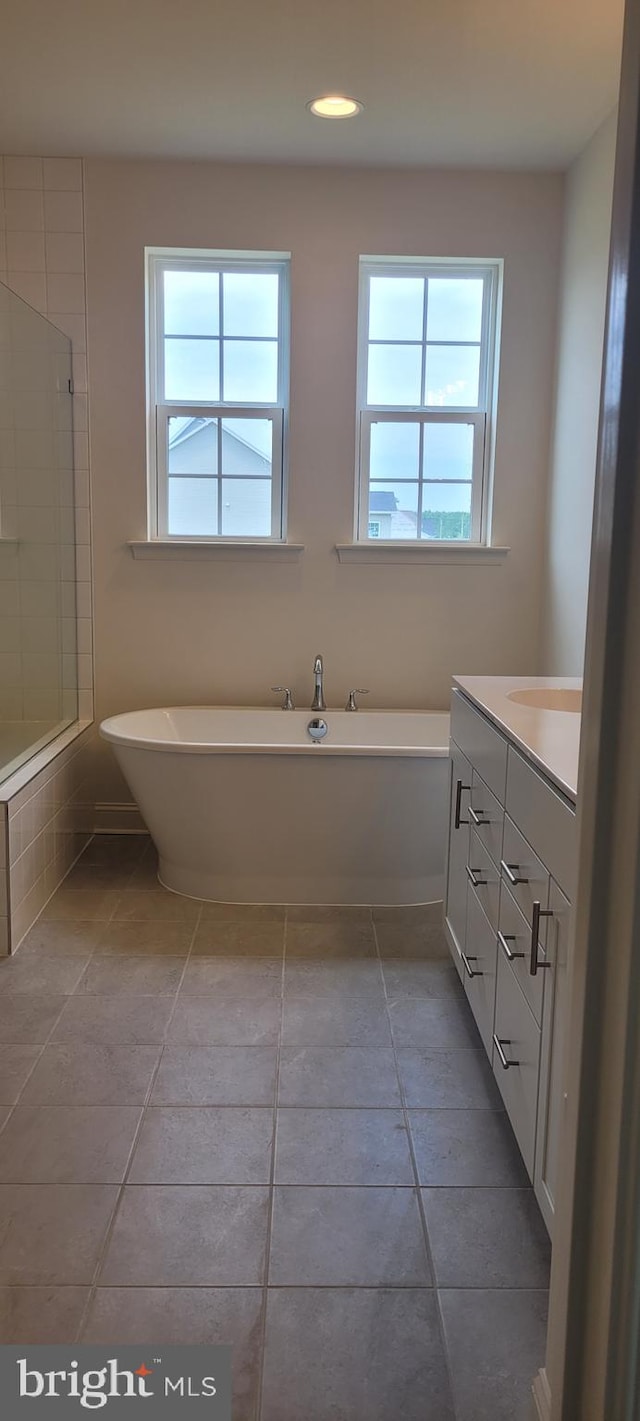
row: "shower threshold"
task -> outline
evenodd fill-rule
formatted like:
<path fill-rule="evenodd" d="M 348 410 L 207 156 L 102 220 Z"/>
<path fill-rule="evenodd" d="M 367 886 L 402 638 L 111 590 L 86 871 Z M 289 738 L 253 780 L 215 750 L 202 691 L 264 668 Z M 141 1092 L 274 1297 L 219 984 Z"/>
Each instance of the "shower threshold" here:
<path fill-rule="evenodd" d="M 71 718 L 58 720 L 0 721 L 0 783 L 13 773 L 72 723 Z"/>

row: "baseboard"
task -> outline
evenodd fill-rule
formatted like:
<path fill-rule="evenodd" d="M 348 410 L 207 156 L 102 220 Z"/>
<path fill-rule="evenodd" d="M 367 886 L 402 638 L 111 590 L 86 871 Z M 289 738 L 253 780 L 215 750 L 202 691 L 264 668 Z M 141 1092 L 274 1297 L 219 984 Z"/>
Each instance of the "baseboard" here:
<path fill-rule="evenodd" d="M 95 805 L 94 832 L 101 834 L 142 834 L 148 831 L 137 806 L 132 803 L 99 803 Z"/>
<path fill-rule="evenodd" d="M 535 1377 L 532 1389 L 533 1402 L 532 1421 L 551 1421 L 551 1394 L 547 1377 L 546 1371 L 543 1367 Z"/>

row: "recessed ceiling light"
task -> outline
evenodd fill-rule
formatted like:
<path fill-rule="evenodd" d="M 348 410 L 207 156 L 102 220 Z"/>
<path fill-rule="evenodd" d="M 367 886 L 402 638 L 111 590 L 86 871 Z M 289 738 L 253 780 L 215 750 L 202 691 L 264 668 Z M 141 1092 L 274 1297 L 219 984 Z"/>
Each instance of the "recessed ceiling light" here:
<path fill-rule="evenodd" d="M 355 98 L 343 95 L 332 94 L 320 96 L 309 102 L 306 106 L 313 115 L 323 118 L 345 118 L 354 116 L 360 113 L 364 107 L 362 103 Z"/>

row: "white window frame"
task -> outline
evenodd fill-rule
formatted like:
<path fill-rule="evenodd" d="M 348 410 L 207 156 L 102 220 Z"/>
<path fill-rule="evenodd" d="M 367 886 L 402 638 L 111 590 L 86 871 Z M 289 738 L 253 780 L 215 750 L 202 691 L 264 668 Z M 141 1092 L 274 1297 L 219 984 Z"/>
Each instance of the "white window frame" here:
<path fill-rule="evenodd" d="M 164 542 L 241 543 L 283 542 L 286 537 L 287 478 L 286 461 L 288 422 L 290 323 L 289 292 L 290 254 L 165 248 L 147 248 L 145 252 L 147 311 L 147 376 L 148 522 L 150 539 Z M 272 402 L 164 401 L 164 272 L 168 270 L 198 270 L 219 272 L 276 273 L 279 278 L 277 401 Z M 268 419 L 272 426 L 271 531 L 267 537 L 236 536 L 224 534 L 170 534 L 168 527 L 168 421 L 173 416 L 217 419 L 218 451 L 220 455 L 223 418 Z M 218 481 L 218 496 L 221 500 L 222 477 Z M 222 329 L 220 335 L 220 358 L 222 362 Z M 218 528 L 222 524 L 218 507 Z M 223 468 L 219 456 L 218 469 Z"/>
<path fill-rule="evenodd" d="M 470 539 L 448 542 L 424 538 L 384 540 L 388 546 L 452 547 L 461 548 L 488 544 L 490 528 L 490 500 L 499 353 L 499 334 L 502 281 L 502 260 L 360 257 L 358 340 L 355 540 L 360 543 L 380 542 L 368 537 L 371 425 L 379 421 L 419 423 L 420 451 L 419 472 L 421 476 L 424 426 L 431 423 L 461 423 L 473 426 L 472 493 L 471 502 Z M 484 284 L 481 334 L 478 405 L 473 406 L 371 405 L 367 403 L 369 308 L 370 280 L 372 276 L 399 278 L 410 276 L 483 278 Z M 422 341 L 422 390 L 424 394 L 428 295 L 424 302 Z M 417 527 L 421 529 L 424 480 L 420 476 L 418 484 L 418 504 Z"/>

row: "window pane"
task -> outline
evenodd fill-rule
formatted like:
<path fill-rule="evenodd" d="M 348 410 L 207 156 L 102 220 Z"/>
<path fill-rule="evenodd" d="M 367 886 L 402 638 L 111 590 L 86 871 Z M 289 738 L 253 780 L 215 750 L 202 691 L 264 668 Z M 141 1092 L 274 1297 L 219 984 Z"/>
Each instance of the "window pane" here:
<path fill-rule="evenodd" d="M 469 540 L 470 536 L 471 484 L 455 485 L 438 484 L 425 484 L 423 491 L 422 534 L 423 538 L 445 541 Z"/>
<path fill-rule="evenodd" d="M 186 340 L 170 338 L 164 341 L 165 359 L 165 400 L 170 401 L 213 401 L 219 399 L 219 342 L 212 340 Z"/>
<path fill-rule="evenodd" d="M 217 480 L 204 478 L 169 478 L 168 531 L 170 535 L 193 536 L 213 536 L 217 534 Z"/>
<path fill-rule="evenodd" d="M 271 450 L 272 432 L 272 425 L 270 420 L 244 419 L 224 419 L 222 438 L 222 471 L 224 475 L 264 478 L 271 478 L 272 454 Z"/>
<path fill-rule="evenodd" d="M 386 345 L 371 345 L 368 354 L 368 378 L 367 403 L 371 405 L 419 405 L 421 401 L 421 371 L 422 351 L 420 346 Z"/>
<path fill-rule="evenodd" d="M 222 479 L 222 534 L 226 536 L 267 537 L 271 536 L 271 480 L 239 479 Z"/>
<path fill-rule="evenodd" d="M 424 278 L 371 277 L 369 293 L 369 340 L 422 340 L 423 328 Z"/>
<path fill-rule="evenodd" d="M 379 525 L 379 532 L 374 535 L 382 539 L 413 539 L 417 537 L 418 483 L 400 483 L 386 482 L 371 484 L 369 492 L 368 522 Z"/>
<path fill-rule="evenodd" d="M 449 424 L 437 422 L 424 425 L 424 437 L 423 476 L 426 480 L 470 480 L 472 476 L 474 426 L 459 423 Z"/>
<path fill-rule="evenodd" d="M 372 424 L 370 428 L 370 479 L 417 479 L 419 475 L 419 427 L 418 423 L 385 421 Z"/>
<path fill-rule="evenodd" d="M 277 275 L 249 273 L 224 273 L 223 278 L 223 314 L 224 334 L 228 336 L 278 337 L 278 293 L 279 279 Z"/>
<path fill-rule="evenodd" d="M 479 376 L 480 348 L 471 346 L 427 346 L 426 363 L 426 382 L 425 403 L 429 406 L 448 406 L 477 407 L 479 394 Z"/>
<path fill-rule="evenodd" d="M 223 343 L 224 349 L 224 398 L 226 402 L 251 403 L 275 403 L 277 399 L 278 353 L 277 342 L 246 342 L 226 339 Z"/>
<path fill-rule="evenodd" d="M 464 278 L 450 279 L 430 278 L 428 283 L 427 340 L 438 341 L 481 341 L 482 310 L 484 281 L 479 278 Z"/>
<path fill-rule="evenodd" d="M 168 422 L 169 426 L 168 445 L 168 466 L 169 474 L 186 474 L 215 476 L 217 472 L 217 429 L 218 421 L 214 419 L 183 417 L 170 417 Z"/>
<path fill-rule="evenodd" d="M 219 277 L 217 272 L 164 271 L 164 334 L 216 336 L 219 332 Z"/>

